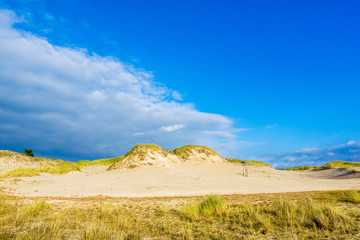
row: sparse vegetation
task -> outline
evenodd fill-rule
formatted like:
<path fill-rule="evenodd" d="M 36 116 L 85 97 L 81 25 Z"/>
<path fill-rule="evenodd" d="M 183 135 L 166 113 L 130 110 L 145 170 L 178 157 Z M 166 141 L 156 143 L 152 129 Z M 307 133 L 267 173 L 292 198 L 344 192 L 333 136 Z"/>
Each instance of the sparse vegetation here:
<path fill-rule="evenodd" d="M 214 150 L 208 147 L 199 145 L 186 145 L 181 147 L 180 147 L 176 149 L 170 151 L 170 153 L 177 154 L 175 155 L 180 155 L 187 154 L 185 153 L 194 149 L 202 150 L 206 150 L 213 153 L 214 154 L 218 155 L 218 153 Z"/>
<path fill-rule="evenodd" d="M 277 170 L 281 170 L 300 171 L 306 171 L 306 170 L 310 171 L 314 171 L 328 169 L 342 168 L 346 169 L 351 168 L 360 168 L 360 162 L 339 161 L 333 161 L 327 163 L 322 166 L 303 166 L 287 168 L 281 168 Z M 352 174 L 353 173 L 359 172 L 356 170 L 352 170 Z"/>
<path fill-rule="evenodd" d="M 134 146 L 125 156 L 126 157 L 133 154 L 138 154 L 143 155 L 145 154 L 147 150 L 157 150 L 164 151 L 164 149 L 157 145 L 153 144 L 138 144 Z"/>
<path fill-rule="evenodd" d="M 33 158 L 33 161 L 42 163 L 45 167 L 37 168 L 19 168 L 0 175 L 0 178 L 11 177 L 26 177 L 37 176 L 41 173 L 60 174 L 65 174 L 74 171 L 81 171 L 81 168 L 89 166 L 98 166 L 103 165 L 107 166 L 113 164 L 114 162 L 122 160 L 125 156 L 118 156 L 120 157 L 105 159 L 100 159 L 91 161 L 87 160 L 83 160 L 76 162 L 70 162 L 62 160 L 36 157 Z"/>
<path fill-rule="evenodd" d="M 127 199 L 95 198 L 59 200 L 55 201 L 42 199 L 28 199 L 5 196 L 0 196 L 0 239 L 329 239 L 360 239 L 360 213 L 358 204 L 342 200 L 347 196 L 360 193 L 358 191 L 334 191 L 332 192 L 316 192 L 296 193 L 226 196 L 210 196 L 202 199 L 198 197 L 180 198 L 155 198 L 131 200 Z"/>
<path fill-rule="evenodd" d="M 342 161 L 333 161 L 325 164 L 320 168 L 324 169 L 341 168 L 345 168 L 345 169 L 349 168 L 356 167 L 360 168 L 360 162 L 356 162 Z"/>
<path fill-rule="evenodd" d="M 98 166 L 102 165 L 107 166 L 113 164 L 115 162 L 120 161 L 125 158 L 123 157 L 125 156 L 120 156 L 118 157 L 106 159 L 101 159 L 89 161 L 90 160 L 82 160 L 77 162 L 73 162 L 78 166 L 81 167 L 94 166 Z"/>
<path fill-rule="evenodd" d="M 41 173 L 60 174 L 65 174 L 74 171 L 80 171 L 80 167 L 73 163 L 68 163 L 70 164 L 65 164 L 61 166 L 56 167 L 38 168 L 22 168 L 13 170 L 1 175 L 0 177 L 2 178 L 9 177 L 26 177 L 37 176 Z"/>
<path fill-rule="evenodd" d="M 277 170 L 282 170 L 297 171 L 315 170 L 318 170 L 322 167 L 316 166 L 301 166 L 297 167 L 285 168 L 280 168 Z"/>
<path fill-rule="evenodd" d="M 271 167 L 270 165 L 264 162 L 251 160 L 240 160 L 232 158 L 225 158 L 228 162 L 232 163 L 248 165 L 249 166 L 266 167 Z"/>

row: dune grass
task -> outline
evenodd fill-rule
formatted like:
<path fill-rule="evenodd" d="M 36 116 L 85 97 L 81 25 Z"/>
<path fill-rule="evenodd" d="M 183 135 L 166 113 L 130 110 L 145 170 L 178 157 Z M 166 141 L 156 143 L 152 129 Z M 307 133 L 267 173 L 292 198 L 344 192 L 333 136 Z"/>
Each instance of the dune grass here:
<path fill-rule="evenodd" d="M 75 164 L 71 163 L 67 164 L 65 164 L 57 167 L 37 168 L 26 168 L 16 169 L 0 175 L 1 178 L 10 177 L 26 177 L 37 176 L 41 173 L 60 174 L 65 174 L 74 171 L 80 171 L 80 167 Z"/>
<path fill-rule="evenodd" d="M 342 168 L 346 169 L 351 168 L 360 168 L 360 162 L 339 161 L 331 161 L 333 162 L 329 162 L 321 166 L 303 166 L 287 168 L 281 168 L 277 170 L 281 170 L 300 171 L 304 171 L 308 170 L 313 171 L 328 169 Z M 353 170 L 353 173 L 357 173 L 358 172 L 357 170 Z"/>
<path fill-rule="evenodd" d="M 343 191 L 339 190 L 341 191 L 329 191 L 323 192 L 318 195 L 318 199 L 326 199 L 327 201 L 338 202 L 346 202 L 350 203 L 359 204 L 360 202 L 360 191 L 352 190 L 354 191 Z"/>
<path fill-rule="evenodd" d="M 130 151 L 126 153 L 125 157 L 126 157 L 133 154 L 137 154 L 142 155 L 146 154 L 147 150 L 157 150 L 164 151 L 163 148 L 155 144 L 138 144 L 134 146 Z"/>
<path fill-rule="evenodd" d="M 325 164 L 320 168 L 325 169 L 342 168 L 346 168 L 344 169 L 355 167 L 360 168 L 360 162 L 356 162 L 342 161 L 333 161 Z"/>
<path fill-rule="evenodd" d="M 264 162 L 251 160 L 242 160 L 231 158 L 225 158 L 228 162 L 238 164 L 242 164 L 250 166 L 265 167 L 270 167 L 272 166 Z"/>
<path fill-rule="evenodd" d="M 226 196 L 211 196 L 198 200 L 177 199 L 176 204 L 169 198 L 159 199 L 153 198 L 146 200 L 141 204 L 136 200 L 130 204 L 125 204 L 120 200 L 102 199 L 96 200 L 74 199 L 51 202 L 40 199 L 35 200 L 0 196 L 0 239 L 329 239 L 358 239 L 360 235 L 360 213 L 358 204 L 343 201 L 343 195 L 359 194 L 359 191 L 337 191 L 336 194 L 328 192 L 311 193 L 313 200 L 284 194 L 265 200 L 260 195 L 255 198 L 251 197 L 252 201 L 228 200 Z M 330 195 L 332 200 L 327 200 Z"/>
<path fill-rule="evenodd" d="M 46 164 L 50 167 L 36 168 L 22 168 L 16 169 L 0 175 L 0 178 L 13 177 L 28 177 L 37 176 L 41 173 L 59 174 L 65 174 L 74 171 L 81 171 L 81 168 L 89 166 L 98 166 L 103 165 L 107 166 L 112 164 L 117 161 L 122 160 L 124 156 L 119 157 L 106 159 L 100 159 L 91 161 L 87 160 L 83 160 L 76 162 L 70 162 L 62 160 L 55 160 L 52 165 Z M 48 161 L 48 159 L 38 158 L 37 157 L 36 161 Z"/>
<path fill-rule="evenodd" d="M 78 166 L 81 167 L 94 166 L 98 166 L 102 165 L 107 166 L 113 164 L 113 163 L 121 160 L 125 157 L 124 156 L 120 156 L 118 157 L 105 159 L 91 160 L 93 161 L 85 160 L 81 160 L 77 162 L 73 162 Z"/>
<path fill-rule="evenodd" d="M 187 145 L 180 147 L 170 151 L 169 152 L 177 155 L 181 155 L 187 152 L 192 150 L 193 149 L 201 149 L 209 151 L 215 154 L 219 155 L 216 151 L 206 146 L 196 145 Z"/>
<path fill-rule="evenodd" d="M 298 167 L 282 168 L 277 169 L 279 170 L 283 170 L 296 171 L 301 171 L 314 170 L 318 170 L 322 167 L 318 166 L 300 166 Z"/>
<path fill-rule="evenodd" d="M 195 204 L 189 205 L 191 204 L 186 204 L 182 205 L 180 210 L 179 212 L 184 216 L 190 219 L 195 219 L 197 220 L 201 217 L 208 216 L 206 217 L 215 216 L 220 216 L 228 214 L 229 209 L 225 201 L 222 197 L 215 195 L 211 195 L 202 201 Z"/>

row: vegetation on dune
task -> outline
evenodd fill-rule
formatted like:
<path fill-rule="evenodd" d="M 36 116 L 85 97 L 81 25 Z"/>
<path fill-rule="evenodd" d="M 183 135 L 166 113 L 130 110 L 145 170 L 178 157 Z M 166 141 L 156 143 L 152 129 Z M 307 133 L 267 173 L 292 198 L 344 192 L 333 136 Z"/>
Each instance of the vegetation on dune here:
<path fill-rule="evenodd" d="M 137 144 L 128 152 L 127 153 L 123 158 L 119 159 L 112 164 L 111 164 L 107 170 L 112 170 L 126 166 L 126 167 L 131 169 L 137 167 L 139 163 L 147 165 L 151 165 L 151 163 L 145 163 L 142 161 L 146 161 L 147 157 L 150 154 L 160 154 L 164 157 L 168 156 L 168 152 L 166 151 L 161 147 L 157 145 L 153 144 Z"/>
<path fill-rule="evenodd" d="M 284 168 L 280 168 L 277 170 L 282 170 L 297 171 L 315 170 L 319 170 L 320 168 L 320 166 L 301 166 L 297 167 Z"/>
<path fill-rule="evenodd" d="M 13 152 L 6 150 L 0 150 L 0 157 L 9 157 L 13 155 L 15 154 L 13 153 L 17 154 L 14 152 Z"/>
<path fill-rule="evenodd" d="M 123 156 L 113 158 L 105 159 L 100 159 L 91 161 L 87 160 L 83 160 L 76 162 L 72 162 L 61 160 L 36 157 L 32 158 L 34 161 L 42 163 L 44 167 L 38 168 L 19 168 L 0 175 L 1 178 L 10 177 L 26 177 L 37 176 L 41 173 L 59 174 L 65 174 L 74 171 L 81 171 L 81 168 L 89 166 L 98 166 L 102 165 L 107 166 L 112 164 L 115 162 L 122 160 L 125 157 Z"/>
<path fill-rule="evenodd" d="M 2 174 L 0 177 L 2 178 L 9 177 L 26 177 L 37 176 L 41 173 L 59 174 L 65 174 L 74 171 L 80 171 L 80 167 L 73 163 L 68 163 L 70 164 L 65 164 L 61 166 L 56 167 L 38 168 L 25 168 L 15 169 L 6 173 Z"/>
<path fill-rule="evenodd" d="M 340 168 L 346 168 L 344 169 L 355 167 L 360 167 L 360 162 L 356 162 L 342 161 L 331 161 L 333 162 L 329 162 L 323 165 L 321 168 L 325 169 Z"/>
<path fill-rule="evenodd" d="M 187 145 L 180 147 L 170 151 L 170 153 L 176 154 L 177 155 L 181 155 L 186 154 L 186 153 L 195 149 L 202 151 L 206 150 L 213 153 L 214 154 L 219 155 L 216 151 L 208 147 L 199 145 Z"/>
<path fill-rule="evenodd" d="M 165 239 L 329 239 L 358 239 L 360 235 L 360 213 L 358 204 L 343 201 L 343 195 L 360 194 L 359 191 L 337 191 L 339 192 L 297 193 L 279 194 L 280 198 L 276 196 L 266 198 L 262 195 L 243 197 L 254 201 L 240 200 L 230 196 L 209 196 L 202 200 L 178 199 L 175 205 L 168 199 L 163 200 L 159 199 L 137 200 L 130 204 L 123 204 L 125 200 L 87 199 L 76 199 L 57 201 L 50 203 L 40 199 L 35 200 L 12 197 L 8 198 L 0 196 L 0 239 Z M 306 199 L 302 195 L 310 195 L 313 200 Z"/>
<path fill-rule="evenodd" d="M 91 160 L 93 161 L 85 160 L 81 160 L 77 162 L 75 162 L 76 165 L 80 167 L 95 166 L 105 165 L 104 166 L 110 165 L 118 161 L 122 161 L 120 160 L 124 159 L 124 156 L 120 156 L 118 157 L 105 159 Z"/>
<path fill-rule="evenodd" d="M 322 166 L 303 166 L 287 168 L 281 168 L 277 170 L 303 171 L 310 170 L 312 171 L 328 169 L 345 168 L 343 169 L 354 168 L 360 168 L 360 162 L 339 161 L 338 161 L 334 161 L 326 163 Z M 353 170 L 353 173 L 355 173 L 359 171 Z"/>
<path fill-rule="evenodd" d="M 148 150 L 152 150 L 165 151 L 163 148 L 157 145 L 153 144 L 137 144 L 128 152 L 127 153 L 125 156 L 126 157 L 131 155 L 136 154 L 144 155 Z"/>
<path fill-rule="evenodd" d="M 266 167 L 270 167 L 272 166 L 264 162 L 251 160 L 240 160 L 232 158 L 225 158 L 228 162 L 232 163 L 248 165 L 249 166 Z"/>

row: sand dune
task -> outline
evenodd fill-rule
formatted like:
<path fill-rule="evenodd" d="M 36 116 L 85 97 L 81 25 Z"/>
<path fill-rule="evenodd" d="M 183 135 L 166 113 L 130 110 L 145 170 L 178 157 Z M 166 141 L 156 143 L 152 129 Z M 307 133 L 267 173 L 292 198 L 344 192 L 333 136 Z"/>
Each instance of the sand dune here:
<path fill-rule="evenodd" d="M 81 197 L 101 195 L 115 197 L 139 197 L 162 196 L 186 196 L 216 194 L 259 193 L 292 192 L 301 191 L 324 190 L 360 189 L 360 173 L 352 174 L 345 170 L 332 169 L 313 172 L 279 171 L 271 168 L 255 167 L 247 167 L 248 177 L 244 176 L 245 170 L 244 165 L 193 161 L 186 162 L 170 164 L 164 167 L 149 167 L 129 169 L 125 168 L 107 171 L 107 166 L 86 167 L 80 172 L 73 172 L 62 175 L 54 175 L 43 173 L 34 177 L 11 178 L 7 178 L 0 182 L 6 193 L 23 196 Z"/>

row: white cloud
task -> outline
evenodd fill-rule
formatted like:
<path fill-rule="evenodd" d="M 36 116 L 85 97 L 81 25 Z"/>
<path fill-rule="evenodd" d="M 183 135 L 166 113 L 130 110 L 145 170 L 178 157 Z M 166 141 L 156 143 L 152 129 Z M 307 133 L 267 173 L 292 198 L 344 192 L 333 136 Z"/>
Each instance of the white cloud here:
<path fill-rule="evenodd" d="M 166 126 L 161 127 L 161 130 L 168 132 L 172 132 L 183 128 L 186 126 L 182 124 L 174 124 L 176 125 Z"/>
<path fill-rule="evenodd" d="M 295 152 L 275 153 L 270 154 L 262 155 L 259 159 L 265 160 L 270 163 L 275 163 L 279 166 L 284 167 L 299 166 L 316 164 L 317 165 L 323 165 L 324 163 L 336 160 L 353 161 L 360 161 L 360 142 L 350 141 L 349 143 L 319 148 L 306 148 Z"/>
<path fill-rule="evenodd" d="M 206 144 L 212 147 L 236 137 L 232 132 L 236 132 L 232 120 L 222 115 L 200 112 L 192 104 L 176 102 L 182 98 L 179 93 L 153 81 L 154 76 L 149 72 L 127 65 L 114 58 L 88 54 L 87 50 L 56 46 L 30 33 L 14 29 L 11 24 L 20 20 L 13 11 L 0 10 L 0 115 L 2 130 L 0 137 L 0 148 L 15 148 L 32 147 L 35 151 L 79 158 L 91 158 L 117 155 L 125 152 L 138 142 L 156 143 L 168 149 L 185 144 Z"/>
<path fill-rule="evenodd" d="M 350 141 L 346 144 L 349 145 L 353 145 L 357 143 L 356 141 Z"/>

